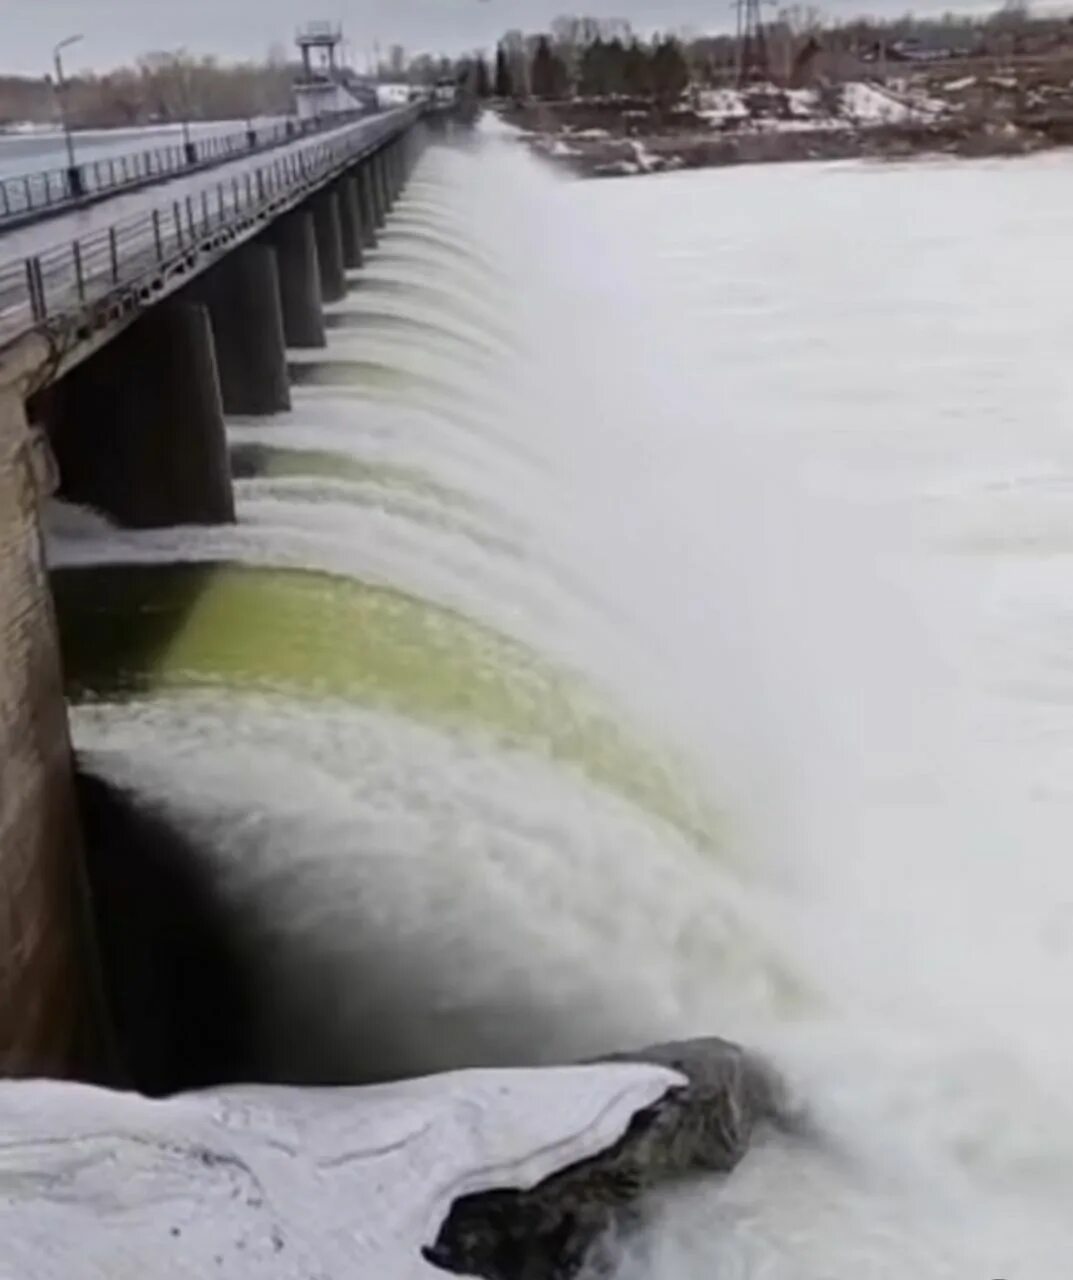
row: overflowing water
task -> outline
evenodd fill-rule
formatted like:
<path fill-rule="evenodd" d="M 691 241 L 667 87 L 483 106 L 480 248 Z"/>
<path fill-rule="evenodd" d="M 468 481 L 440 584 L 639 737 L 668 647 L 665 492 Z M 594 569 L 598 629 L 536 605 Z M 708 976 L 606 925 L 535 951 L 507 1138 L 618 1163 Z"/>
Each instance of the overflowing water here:
<path fill-rule="evenodd" d="M 730 1180 L 702 1184 L 653 1206 L 625 1266 L 628 1280 L 1050 1279 L 1068 1275 L 1073 1194 L 1073 880 L 1067 848 L 1073 821 L 1073 572 L 1073 295 L 1067 279 L 1071 174 L 1062 162 L 775 167 L 598 184 L 564 184 L 505 141 L 474 150 L 430 152 L 348 299 L 333 308 L 328 352 L 297 354 L 293 413 L 231 424 L 240 520 L 235 528 L 124 533 L 78 511 L 57 514 L 51 542 L 75 704 L 74 736 L 96 768 L 156 803 L 196 838 L 224 896 L 242 912 L 244 944 L 259 976 L 258 1049 L 265 1079 L 377 1079 L 457 1065 L 559 1061 L 678 1035 L 721 1033 L 768 1051 L 799 1089 L 814 1116 L 813 1138 L 762 1142 Z"/>

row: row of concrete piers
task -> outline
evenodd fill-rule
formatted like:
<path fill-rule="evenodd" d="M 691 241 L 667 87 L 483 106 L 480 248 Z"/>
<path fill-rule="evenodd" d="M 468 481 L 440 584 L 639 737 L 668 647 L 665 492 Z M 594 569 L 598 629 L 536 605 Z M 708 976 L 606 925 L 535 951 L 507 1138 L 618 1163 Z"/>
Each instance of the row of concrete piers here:
<path fill-rule="evenodd" d="M 327 346 L 323 304 L 339 301 L 347 291 L 347 271 L 361 267 L 405 183 L 421 145 L 419 133 L 411 130 L 353 167 L 134 322 L 125 332 L 50 388 L 41 410 L 58 464 L 63 498 L 96 508 L 127 528 L 222 523 L 235 519 L 223 415 L 267 415 L 290 408 L 287 348 L 314 349 Z"/>
<path fill-rule="evenodd" d="M 61 497 L 99 509 L 121 526 L 142 528 L 233 521 L 234 503 L 224 423 L 225 414 L 267 415 L 290 407 L 287 349 L 325 347 L 324 304 L 344 296 L 348 271 L 363 264 L 425 143 L 419 126 L 385 144 L 244 240 L 220 246 L 210 264 L 156 303 L 137 312 L 120 332 L 102 335 L 95 350 L 68 372 L 48 366 L 54 351 L 40 339 L 34 377 L 13 381 L 14 364 L 0 351 L 0 1076 L 26 1074 L 99 1078 L 109 1054 L 108 1017 L 96 968 L 88 894 L 85 890 L 58 641 L 39 528 L 39 505 L 57 486 Z M 50 384 L 25 400 L 46 369 Z"/>

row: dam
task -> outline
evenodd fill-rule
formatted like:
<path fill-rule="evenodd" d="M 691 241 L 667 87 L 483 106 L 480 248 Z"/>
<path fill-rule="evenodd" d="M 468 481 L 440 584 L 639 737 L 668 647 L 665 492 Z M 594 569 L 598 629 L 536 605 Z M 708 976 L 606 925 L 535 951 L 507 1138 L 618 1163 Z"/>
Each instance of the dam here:
<path fill-rule="evenodd" d="M 77 751 L 84 843 L 98 813 L 195 852 L 231 948 L 196 986 L 212 1003 L 175 1004 L 162 1043 L 212 1047 L 199 1077 L 246 1076 L 282 1085 L 393 1081 L 434 1070 L 585 1061 L 618 1047 L 713 1031 L 764 1050 L 806 1097 L 817 1140 L 764 1137 L 730 1179 L 712 1176 L 654 1204 L 620 1274 L 630 1280 L 704 1280 L 721 1273 L 791 1278 L 1065 1274 L 1073 1145 L 1068 1076 L 1068 540 L 1070 472 L 1062 258 L 1071 180 L 1057 162 L 811 165 L 562 184 L 487 123 L 474 149 L 426 148 L 341 299 L 323 304 L 324 347 L 285 344 L 290 409 L 223 413 L 235 518 L 151 527 L 62 493 L 63 415 L 102 401 L 92 386 L 70 406 L 30 393 L 24 467 L 41 505 L 70 737 Z M 136 1133 L 198 1133 L 200 1102 L 138 1103 Z M 281 1092 L 211 1094 L 240 1135 Z M 97 1092 L 80 1123 L 89 1148 L 123 1120 Z M 332 1167 L 353 1143 L 329 1106 L 318 1133 Z M 537 1104 L 565 1131 L 575 1118 L 542 1069 Z M 282 1271 L 294 1257 L 264 1230 L 258 1257 Z M 136 1044 L 142 1082 L 171 1061 Z M 415 1092 L 382 1147 L 422 1117 Z M 185 1242 L 211 1214 L 175 1219 Z M 346 1227 L 345 1204 L 311 1220 Z M 494 1090 L 515 1072 L 477 1073 Z M 860 262 L 884 263 L 862 288 Z M 108 992 L 109 956 L 92 982 Z M 242 1043 L 207 1033 L 240 1026 Z"/>
<path fill-rule="evenodd" d="M 410 108 L 355 122 L 176 178 L 165 170 L 158 183 L 71 211 L 43 210 L 41 218 L 0 235 L 0 484 L 3 713 L 0 719 L 0 892 L 6 904 L 0 963 L 0 1067 L 6 1075 L 85 1073 L 101 1013 L 89 943 L 57 641 L 42 555 L 39 511 L 53 491 L 105 514 L 122 527 L 150 528 L 233 522 L 234 502 L 223 414 L 266 415 L 291 407 L 287 349 L 308 350 L 326 346 L 324 303 L 338 301 L 347 291 L 347 271 L 361 268 L 431 131 L 445 126 L 425 110 Z"/>

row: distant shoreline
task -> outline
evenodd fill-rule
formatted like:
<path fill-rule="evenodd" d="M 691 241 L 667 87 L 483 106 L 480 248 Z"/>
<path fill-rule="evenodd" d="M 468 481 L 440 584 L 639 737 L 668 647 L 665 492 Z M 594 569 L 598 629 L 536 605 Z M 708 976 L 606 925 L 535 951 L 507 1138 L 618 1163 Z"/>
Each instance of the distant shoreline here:
<path fill-rule="evenodd" d="M 523 139 L 537 153 L 579 177 L 618 177 L 745 164 L 856 159 L 901 159 L 930 155 L 965 158 L 1008 157 L 1032 154 L 1073 143 L 1073 116 L 1061 112 L 1016 119 L 968 115 L 935 98 L 899 97 L 876 85 L 842 85 L 845 100 L 832 106 L 817 93 L 778 90 L 768 85 L 745 91 L 721 90 L 708 96 L 716 110 L 680 103 L 664 110 L 643 100 L 502 103 L 498 114 L 520 130 Z"/>

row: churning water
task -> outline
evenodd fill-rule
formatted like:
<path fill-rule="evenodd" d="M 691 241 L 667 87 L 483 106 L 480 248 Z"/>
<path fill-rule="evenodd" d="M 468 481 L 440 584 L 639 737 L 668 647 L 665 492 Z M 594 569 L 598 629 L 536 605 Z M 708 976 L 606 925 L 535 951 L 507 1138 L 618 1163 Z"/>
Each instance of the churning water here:
<path fill-rule="evenodd" d="M 334 312 L 328 353 L 299 354 L 293 413 L 230 426 L 239 480 L 237 528 L 125 533 L 66 512 L 51 539 L 76 705 L 73 732 L 96 768 L 154 801 L 195 836 L 242 925 L 259 980 L 259 1059 L 265 1079 L 372 1079 L 464 1064 L 558 1061 L 677 1035 L 723 1033 L 770 1052 L 809 1103 L 816 1136 L 759 1145 L 730 1180 L 703 1184 L 654 1206 L 625 1272 L 661 1280 L 1047 1280 L 1068 1275 L 1073 1242 L 1073 1018 L 1073 570 L 1073 290 L 1069 289 L 1072 176 L 1064 162 L 775 167 L 588 185 L 562 183 L 509 143 L 489 139 L 475 152 L 430 152 L 367 268 Z"/>

